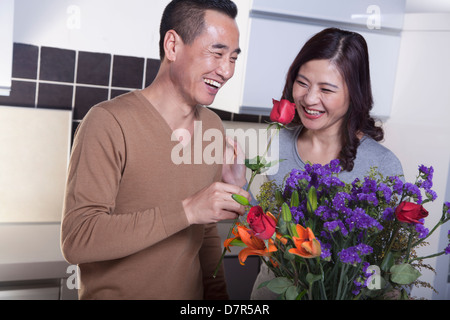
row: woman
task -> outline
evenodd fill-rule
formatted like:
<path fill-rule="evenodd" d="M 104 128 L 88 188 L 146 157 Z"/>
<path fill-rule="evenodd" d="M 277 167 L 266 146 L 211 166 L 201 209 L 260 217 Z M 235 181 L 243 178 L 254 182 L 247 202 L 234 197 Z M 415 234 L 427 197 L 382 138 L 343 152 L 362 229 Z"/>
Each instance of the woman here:
<path fill-rule="evenodd" d="M 384 176 L 403 175 L 401 163 L 393 153 L 379 143 L 384 137 L 383 129 L 375 124 L 375 120 L 370 115 L 373 105 L 370 77 L 368 51 L 365 39 L 359 34 L 334 28 L 328 28 L 313 36 L 303 47 L 289 69 L 283 94 L 283 98 L 296 104 L 296 126 L 290 130 L 282 130 L 280 134 L 279 157 L 284 160 L 276 174 L 268 176 L 269 180 L 275 180 L 278 185 L 282 185 L 284 178 L 294 168 L 304 168 L 306 162 L 324 164 L 338 158 L 343 169 L 338 178 L 350 184 L 356 177 L 361 179 L 370 172 L 371 167 L 377 167 Z M 265 264 L 262 264 L 261 270 L 256 280 L 251 299 L 273 299 L 277 296 L 266 288 L 257 289 L 260 284 L 273 278 Z"/>

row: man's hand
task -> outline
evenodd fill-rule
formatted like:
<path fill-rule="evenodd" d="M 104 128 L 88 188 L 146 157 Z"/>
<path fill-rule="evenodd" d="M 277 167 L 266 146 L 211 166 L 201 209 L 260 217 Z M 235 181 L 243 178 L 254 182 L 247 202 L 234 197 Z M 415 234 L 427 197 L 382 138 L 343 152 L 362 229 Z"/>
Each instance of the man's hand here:
<path fill-rule="evenodd" d="M 222 172 L 222 178 L 223 182 L 241 187 L 243 187 L 246 183 L 246 176 L 245 157 L 244 153 L 241 148 L 237 142 L 228 137 L 226 139 L 226 144 L 223 157 L 224 161 Z"/>
<path fill-rule="evenodd" d="M 190 225 L 215 223 L 224 220 L 234 219 L 241 215 L 245 214 L 245 207 L 236 202 L 232 197 L 233 194 L 238 194 L 250 199 L 250 194 L 246 191 L 235 185 L 217 182 L 186 199 L 182 202 L 188 220 Z"/>

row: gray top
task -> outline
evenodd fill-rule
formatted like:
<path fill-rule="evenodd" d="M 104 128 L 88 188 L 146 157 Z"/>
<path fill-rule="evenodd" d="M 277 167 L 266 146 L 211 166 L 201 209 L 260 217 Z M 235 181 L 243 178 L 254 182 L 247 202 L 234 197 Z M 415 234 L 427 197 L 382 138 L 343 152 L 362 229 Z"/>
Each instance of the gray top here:
<path fill-rule="evenodd" d="M 372 167 L 377 167 L 380 173 L 385 177 L 395 175 L 403 175 L 403 170 L 400 162 L 393 152 L 368 136 L 364 136 L 358 148 L 353 170 L 351 172 L 343 171 L 339 174 L 339 178 L 346 183 L 351 183 L 357 178 L 361 179 L 368 174 Z M 277 147 L 279 151 L 279 159 L 285 159 L 279 165 L 268 172 L 267 176 L 269 180 L 276 180 L 277 184 L 281 185 L 284 179 L 294 168 L 299 169 L 303 169 L 306 163 L 300 158 L 297 146 L 297 139 L 303 127 L 299 126 L 289 129 L 281 129 L 277 143 L 276 138 L 273 143 L 274 146 L 271 151 L 276 154 L 271 156 L 277 159 L 276 150 Z"/>
<path fill-rule="evenodd" d="M 368 136 L 364 136 L 358 148 L 353 170 L 351 172 L 343 171 L 339 174 L 339 178 L 346 183 L 351 183 L 357 178 L 362 179 L 366 176 L 372 167 L 377 167 L 379 171 L 384 177 L 396 175 L 403 175 L 402 165 L 394 153 Z M 304 169 L 305 163 L 299 156 L 297 145 L 297 139 L 303 127 L 299 126 L 291 129 L 281 129 L 278 141 L 274 138 L 271 157 L 272 161 L 277 158 L 285 160 L 277 166 L 272 168 L 267 174 L 268 180 L 275 180 L 278 185 L 282 185 L 286 176 L 295 168 L 300 169 Z M 259 285 L 264 282 L 273 279 L 273 274 L 263 262 L 260 271 L 256 279 L 251 296 L 251 300 L 269 300 L 276 299 L 277 295 L 265 287 L 258 289 Z"/>

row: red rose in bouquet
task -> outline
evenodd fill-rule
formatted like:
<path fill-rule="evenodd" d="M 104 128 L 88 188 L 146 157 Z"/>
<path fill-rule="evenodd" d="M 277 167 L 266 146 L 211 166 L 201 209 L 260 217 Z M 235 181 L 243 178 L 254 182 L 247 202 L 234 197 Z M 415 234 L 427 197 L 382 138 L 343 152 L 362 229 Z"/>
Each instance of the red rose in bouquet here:
<path fill-rule="evenodd" d="M 419 221 L 419 220 L 428 216 L 428 211 L 421 205 L 415 204 L 417 203 L 407 202 L 401 202 L 395 211 L 396 218 L 401 222 L 409 223 L 413 223 L 417 224 L 418 223 L 423 224 L 423 223 Z"/>
<path fill-rule="evenodd" d="M 255 232 L 255 236 L 262 240 L 270 239 L 275 232 L 276 227 L 276 223 L 275 219 L 268 214 L 264 214 L 263 210 L 260 206 L 256 206 L 251 208 L 248 214 L 247 221 L 251 229 Z"/>

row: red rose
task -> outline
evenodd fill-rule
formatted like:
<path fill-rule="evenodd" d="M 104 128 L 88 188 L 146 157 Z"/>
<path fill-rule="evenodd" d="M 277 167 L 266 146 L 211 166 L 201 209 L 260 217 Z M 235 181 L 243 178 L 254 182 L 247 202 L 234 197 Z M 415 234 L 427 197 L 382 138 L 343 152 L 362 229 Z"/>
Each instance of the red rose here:
<path fill-rule="evenodd" d="M 279 101 L 273 99 L 273 108 L 270 115 L 270 118 L 272 122 L 277 122 L 281 124 L 286 125 L 290 123 L 294 118 L 296 109 L 296 105 L 285 99 L 283 99 Z"/>
<path fill-rule="evenodd" d="M 276 221 L 267 214 L 264 214 L 263 209 L 259 206 L 253 206 L 250 210 L 247 217 L 247 221 L 251 229 L 255 232 L 255 236 L 262 240 L 266 240 L 271 238 L 275 231 L 276 225 Z"/>
<path fill-rule="evenodd" d="M 417 224 L 418 223 L 423 224 L 423 223 L 419 221 L 419 220 L 428 216 L 428 211 L 421 205 L 409 202 L 401 202 L 395 211 L 396 216 L 399 221 L 407 223 L 413 223 Z"/>

